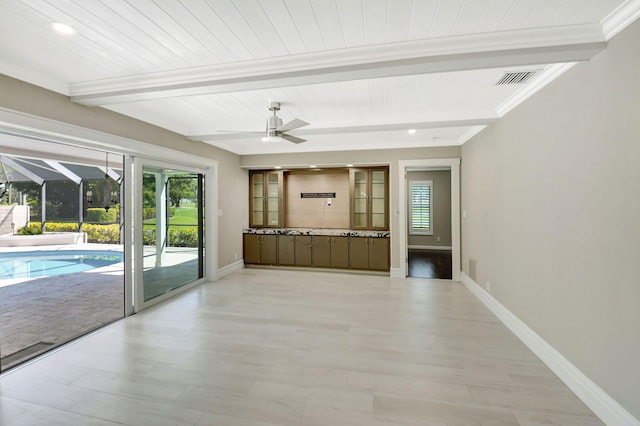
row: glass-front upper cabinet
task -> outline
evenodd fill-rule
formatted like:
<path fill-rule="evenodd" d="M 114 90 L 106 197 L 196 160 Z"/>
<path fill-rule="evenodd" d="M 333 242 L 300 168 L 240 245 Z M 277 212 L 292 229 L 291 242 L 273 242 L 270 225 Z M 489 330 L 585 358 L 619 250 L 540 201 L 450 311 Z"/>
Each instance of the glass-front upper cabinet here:
<path fill-rule="evenodd" d="M 376 168 L 364 169 L 351 168 L 350 173 L 351 195 L 351 227 L 355 229 L 371 229 L 388 230 L 388 168 Z"/>
<path fill-rule="evenodd" d="M 250 171 L 250 178 L 249 199 L 250 207 L 250 227 L 281 227 L 284 225 L 283 220 L 283 171 Z"/>

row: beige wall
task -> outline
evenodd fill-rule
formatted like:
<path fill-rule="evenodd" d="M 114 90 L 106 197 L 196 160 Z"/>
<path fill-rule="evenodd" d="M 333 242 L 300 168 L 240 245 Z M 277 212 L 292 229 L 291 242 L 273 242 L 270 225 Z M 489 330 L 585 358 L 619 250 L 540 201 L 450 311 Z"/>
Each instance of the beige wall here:
<path fill-rule="evenodd" d="M 398 240 L 399 224 L 399 219 L 393 212 L 399 208 L 398 182 L 398 161 L 407 160 L 449 158 L 460 158 L 460 147 L 456 146 L 446 147 L 377 150 L 325 152 L 284 154 L 254 155 L 242 156 L 240 160 L 242 166 L 249 168 L 271 168 L 275 165 L 291 166 L 296 165 L 305 166 L 310 164 L 344 166 L 346 162 L 358 165 L 389 165 L 390 221 L 391 243 L 391 268 L 400 268 L 399 244 Z"/>
<path fill-rule="evenodd" d="M 441 171 L 411 171 L 407 172 L 407 183 L 412 180 L 430 180 L 433 182 L 432 187 L 432 221 L 433 235 L 408 235 L 408 245 L 435 246 L 446 246 L 450 247 L 452 245 L 451 236 L 451 171 L 439 170 Z M 407 211 L 410 216 L 411 201 L 409 192 L 407 192 Z M 409 217 L 406 222 L 409 223 Z"/>
<path fill-rule="evenodd" d="M 247 202 L 248 196 L 247 173 L 241 169 L 239 156 L 203 143 L 191 141 L 180 135 L 158 127 L 97 107 L 86 107 L 70 102 L 67 97 L 0 74 L 0 107 L 108 133 L 195 155 L 205 159 L 217 160 L 219 164 L 218 176 L 219 180 L 218 202 L 223 215 L 218 218 L 220 239 L 218 258 L 220 268 L 242 257 L 242 227 L 248 211 Z M 3 143 L 0 135 L 0 149 Z"/>
<path fill-rule="evenodd" d="M 285 178 L 286 210 L 285 224 L 288 227 L 311 228 L 323 228 L 344 229 L 350 227 L 350 204 L 349 173 L 348 169 L 326 169 L 315 172 L 311 171 L 289 172 Z M 300 198 L 302 192 L 311 193 L 321 192 L 330 193 L 336 193 L 336 197 L 331 199 L 331 204 L 327 204 L 327 198 Z"/>
<path fill-rule="evenodd" d="M 640 83 L 640 56 L 638 52 L 640 21 L 636 22 L 610 41 L 607 49 L 588 62 L 578 64 L 538 93 L 464 145 L 462 149 L 462 209 L 468 216 L 462 220 L 462 266 L 467 273 L 468 259 L 477 259 L 477 283 L 484 287 L 489 281 L 492 295 L 636 417 L 640 418 L 640 200 Z"/>

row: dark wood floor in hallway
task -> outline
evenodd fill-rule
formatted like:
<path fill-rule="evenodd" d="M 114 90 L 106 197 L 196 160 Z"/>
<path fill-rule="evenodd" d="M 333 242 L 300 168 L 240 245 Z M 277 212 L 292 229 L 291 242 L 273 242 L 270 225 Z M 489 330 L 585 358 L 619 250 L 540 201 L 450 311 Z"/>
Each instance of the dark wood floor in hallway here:
<path fill-rule="evenodd" d="M 439 250 L 409 249 L 408 254 L 408 276 L 414 278 L 448 279 L 452 279 L 452 256 L 451 251 Z"/>

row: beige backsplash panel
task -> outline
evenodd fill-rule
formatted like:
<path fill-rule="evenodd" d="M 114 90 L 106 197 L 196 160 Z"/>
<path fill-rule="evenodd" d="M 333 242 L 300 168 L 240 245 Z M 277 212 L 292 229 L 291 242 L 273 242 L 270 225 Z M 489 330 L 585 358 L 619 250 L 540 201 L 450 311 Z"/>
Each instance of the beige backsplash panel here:
<path fill-rule="evenodd" d="M 291 172 L 285 177 L 286 211 L 285 223 L 287 227 L 318 228 L 333 228 L 342 229 L 350 227 L 349 190 L 349 172 L 345 169 L 338 169 L 334 170 L 325 170 L 302 172 Z M 322 193 L 320 192 L 336 193 L 336 198 L 331 198 L 331 206 L 327 202 L 327 198 L 301 198 L 301 193 Z"/>

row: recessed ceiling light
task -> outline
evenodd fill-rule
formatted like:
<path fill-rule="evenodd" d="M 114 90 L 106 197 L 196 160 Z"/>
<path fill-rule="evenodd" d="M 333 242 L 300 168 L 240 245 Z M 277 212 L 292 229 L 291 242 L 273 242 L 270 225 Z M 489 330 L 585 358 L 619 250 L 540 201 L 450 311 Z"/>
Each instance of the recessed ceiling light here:
<path fill-rule="evenodd" d="M 67 24 L 59 22 L 52 22 L 49 24 L 53 30 L 60 34 L 69 36 L 74 35 L 78 32 L 74 29 L 74 28 Z"/>
<path fill-rule="evenodd" d="M 275 169 L 280 169 L 283 167 L 279 166 L 274 166 Z"/>
<path fill-rule="evenodd" d="M 416 129 L 409 129 L 408 132 L 408 134 L 414 134 L 416 133 Z"/>
<path fill-rule="evenodd" d="M 310 168 L 316 168 L 316 165 L 309 165 Z"/>
<path fill-rule="evenodd" d="M 351 164 L 347 164 L 346 167 L 352 167 L 355 165 Z"/>

